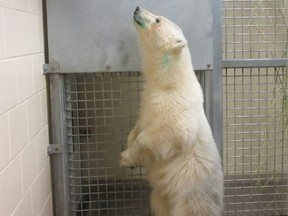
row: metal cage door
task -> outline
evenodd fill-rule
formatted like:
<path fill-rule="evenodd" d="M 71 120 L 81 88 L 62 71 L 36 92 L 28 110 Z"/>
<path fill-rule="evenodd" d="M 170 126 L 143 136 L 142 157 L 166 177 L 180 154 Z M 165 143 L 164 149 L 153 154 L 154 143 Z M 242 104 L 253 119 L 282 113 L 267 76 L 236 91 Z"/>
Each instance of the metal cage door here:
<path fill-rule="evenodd" d="M 222 133 L 222 115 L 221 54 L 221 20 L 221 1 L 217 0 L 191 1 L 187 0 L 178 2 L 170 0 L 152 1 L 122 1 L 110 0 L 106 1 L 50 0 L 46 2 L 47 16 L 49 60 L 44 67 L 45 74 L 49 77 L 50 87 L 52 140 L 49 149 L 52 167 L 54 208 L 55 216 L 113 216 L 143 216 L 151 215 L 149 204 L 150 189 L 145 179 L 145 170 L 141 168 L 119 168 L 118 162 L 120 153 L 126 144 L 127 135 L 137 119 L 143 79 L 141 75 L 141 59 L 138 51 L 136 33 L 133 29 L 131 18 L 133 11 L 138 4 L 150 10 L 168 17 L 181 26 L 188 40 L 192 56 L 194 68 L 205 93 L 205 111 L 213 129 L 215 139 L 221 153 Z M 181 13 L 184 18 L 178 17 Z"/>

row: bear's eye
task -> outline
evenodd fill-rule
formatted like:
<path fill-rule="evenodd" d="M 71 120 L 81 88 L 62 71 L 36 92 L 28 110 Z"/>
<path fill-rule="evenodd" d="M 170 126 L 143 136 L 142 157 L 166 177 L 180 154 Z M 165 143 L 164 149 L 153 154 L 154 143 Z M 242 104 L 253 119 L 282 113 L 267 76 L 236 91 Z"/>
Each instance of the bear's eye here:
<path fill-rule="evenodd" d="M 158 18 L 156 18 L 156 23 L 160 23 L 160 19 Z"/>

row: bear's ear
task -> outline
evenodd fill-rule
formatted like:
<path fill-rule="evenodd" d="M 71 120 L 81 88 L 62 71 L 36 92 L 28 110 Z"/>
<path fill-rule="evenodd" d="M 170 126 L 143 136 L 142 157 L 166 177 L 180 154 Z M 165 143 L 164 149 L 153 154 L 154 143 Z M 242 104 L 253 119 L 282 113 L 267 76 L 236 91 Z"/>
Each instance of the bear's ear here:
<path fill-rule="evenodd" d="M 184 39 L 180 38 L 176 38 L 175 41 L 174 39 L 171 46 L 172 50 L 176 51 L 180 50 L 179 51 L 187 45 L 187 41 Z"/>

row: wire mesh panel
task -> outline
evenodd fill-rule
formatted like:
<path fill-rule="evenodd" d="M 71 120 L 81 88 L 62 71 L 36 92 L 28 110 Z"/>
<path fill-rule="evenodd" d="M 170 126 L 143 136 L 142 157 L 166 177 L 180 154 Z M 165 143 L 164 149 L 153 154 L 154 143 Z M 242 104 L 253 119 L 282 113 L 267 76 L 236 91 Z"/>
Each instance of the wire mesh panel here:
<path fill-rule="evenodd" d="M 126 148 L 126 138 L 138 115 L 139 100 L 142 81 L 139 73 L 96 73 L 98 74 L 74 75 L 68 75 L 66 79 L 67 111 L 69 146 L 70 191 L 71 215 L 80 216 L 85 216 L 136 215 L 149 215 L 149 206 L 148 199 L 150 190 L 147 184 L 143 179 L 144 175 L 142 168 L 132 169 L 128 168 L 122 169 L 119 168 L 119 162 L 120 152 Z"/>
<path fill-rule="evenodd" d="M 223 164 L 225 176 L 225 206 L 224 215 L 288 215 L 288 104 L 288 85 L 287 80 L 288 74 L 286 66 L 276 68 L 268 67 L 250 68 L 244 65 L 242 61 L 243 68 L 234 68 L 232 63 L 223 72 L 224 139 L 223 148 Z M 222 12 L 223 30 L 223 60 L 233 60 L 234 64 L 248 58 L 253 67 L 253 60 L 260 59 L 262 63 L 279 58 L 287 58 L 288 44 L 288 1 L 284 0 L 224 0 Z"/>
<path fill-rule="evenodd" d="M 223 87 L 224 93 L 224 133 L 223 158 L 225 178 L 225 215 L 288 215 L 288 136 L 287 126 L 288 121 L 287 98 L 283 99 L 283 82 L 287 82 L 287 74 L 284 68 L 259 68 L 254 69 L 250 68 L 244 69 L 228 69 L 224 71 Z"/>
<path fill-rule="evenodd" d="M 222 17 L 223 23 L 223 55 L 224 59 L 240 59 L 247 58 L 251 59 L 260 58 L 281 58 L 285 57 L 285 52 L 287 58 L 287 46 L 288 38 L 287 34 L 288 24 L 288 0 L 223 0 L 223 7 Z"/>

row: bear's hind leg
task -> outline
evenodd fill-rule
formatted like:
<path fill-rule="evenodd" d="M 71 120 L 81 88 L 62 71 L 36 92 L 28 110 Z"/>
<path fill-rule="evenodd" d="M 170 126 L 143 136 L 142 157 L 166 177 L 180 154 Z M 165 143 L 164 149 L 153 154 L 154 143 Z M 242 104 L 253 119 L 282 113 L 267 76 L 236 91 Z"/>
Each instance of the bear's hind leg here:
<path fill-rule="evenodd" d="M 153 190 L 151 196 L 151 205 L 152 211 L 154 215 L 155 216 L 169 216 L 169 206 L 166 197 L 162 195 L 161 194 L 159 190 Z"/>
<path fill-rule="evenodd" d="M 205 198 L 205 194 L 203 194 L 199 196 L 195 193 L 193 197 L 189 197 L 183 196 L 174 197 L 174 201 L 170 207 L 170 215 L 173 216 L 220 216 L 221 214 L 221 209 L 211 200 L 208 199 L 210 198 Z"/>

